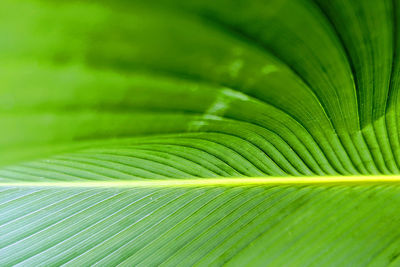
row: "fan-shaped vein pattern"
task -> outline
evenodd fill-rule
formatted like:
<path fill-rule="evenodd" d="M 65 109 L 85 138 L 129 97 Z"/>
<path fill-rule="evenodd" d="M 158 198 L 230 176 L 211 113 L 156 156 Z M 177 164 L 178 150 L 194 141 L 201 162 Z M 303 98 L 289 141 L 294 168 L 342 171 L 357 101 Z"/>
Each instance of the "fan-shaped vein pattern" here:
<path fill-rule="evenodd" d="M 342 2 L 338 0 L 328 5 L 321 3 L 315 4 L 309 1 L 270 1 L 265 9 L 256 8 L 260 4 L 255 0 L 247 8 L 233 7 L 230 14 L 221 5 L 210 1 L 193 1 L 182 4 L 171 1 L 160 6 L 168 5 L 182 12 L 159 8 L 150 9 L 141 3 L 128 4 L 123 11 L 117 2 L 111 9 L 105 9 L 100 2 L 96 4 L 83 3 L 78 6 L 73 3 L 64 3 L 60 15 L 52 24 L 57 35 L 51 35 L 38 26 L 53 18 L 55 7 L 52 3 L 21 2 L 20 12 L 25 12 L 30 27 L 20 29 L 25 34 L 10 34 L 9 45 L 2 51 L 5 59 L 3 80 L 8 84 L 1 99 L 5 113 L 0 119 L 7 129 L 1 137 L 6 148 L 28 144 L 46 144 L 92 138 L 95 132 L 97 137 L 119 137 L 129 135 L 195 131 L 220 132 L 241 138 L 254 153 L 264 154 L 264 160 L 252 160 L 261 175 L 360 174 L 398 173 L 397 163 L 393 154 L 398 154 L 396 146 L 398 137 L 391 109 L 396 101 L 396 65 L 391 66 L 392 44 L 396 45 L 395 33 L 397 15 L 389 14 L 393 4 L 383 1 L 377 9 L 368 9 L 369 3 L 358 4 L 351 1 L 341 9 Z M 202 114 L 200 120 L 176 114 L 159 120 L 158 115 L 132 118 L 132 113 L 116 115 L 97 112 L 110 109 L 129 110 L 147 109 L 156 112 L 190 112 Z M 159 71 L 209 82 L 207 84 L 177 79 L 152 78 L 145 75 L 130 76 L 138 66 L 143 70 Z M 84 107 L 88 111 L 53 116 L 71 108 Z M 227 121 L 214 119 L 223 117 L 252 124 L 229 125 Z M 6 15 L 2 17 L 4 25 L 14 24 L 15 17 Z M 107 41 L 101 46 L 92 46 L 92 41 L 100 37 Z M 349 31 L 340 23 L 347 20 L 355 22 Z M 69 50 L 60 49 L 67 39 L 74 43 Z M 88 18 L 77 15 L 90 10 L 95 16 Z M 122 39 L 114 39 L 113 35 L 106 36 L 111 30 L 120 34 Z M 70 60 L 62 62 L 55 60 L 60 53 Z M 383 118 L 386 102 L 389 93 L 387 120 Z M 349 37 L 358 27 L 361 31 L 354 40 Z M 82 32 L 78 26 L 84 22 L 91 26 Z M 368 59 L 377 63 L 377 67 L 366 67 Z M 359 104 L 357 101 L 353 75 L 359 92 Z M 354 47 L 356 42 L 364 44 L 359 52 Z M 42 65 L 32 64 L 32 57 L 41 61 Z M 362 130 L 359 129 L 359 115 L 363 116 Z M 307 34 L 299 35 L 299 27 L 305 28 Z M 385 72 L 379 75 L 376 70 L 380 65 Z M 29 13 L 34 5 L 41 12 Z M 165 18 L 165 24 L 155 23 L 159 18 Z M 114 19 L 124 23 L 108 25 Z M 376 94 L 376 100 L 368 100 L 370 94 Z M 218 141 L 223 145 L 229 139 L 225 137 Z M 263 17 L 254 25 L 252 18 Z M 4 1 L 4 7 L 11 6 L 12 2 Z M 371 24 L 381 20 L 382 27 Z M 24 43 L 34 44 L 20 50 Z M 363 16 L 355 17 L 354 12 L 362 12 Z M 234 16 L 239 10 L 243 11 L 239 17 Z M 209 84 L 218 84 L 226 87 L 220 88 Z M 48 114 L 33 114 L 47 110 Z M 368 119 L 365 114 L 377 114 Z M 393 82 L 388 92 L 390 77 Z M 235 151 L 241 154 L 249 154 L 245 151 Z"/>
<path fill-rule="evenodd" d="M 189 265 L 210 266 L 266 265 L 279 266 L 369 265 L 382 266 L 400 264 L 399 222 L 400 187 L 396 184 L 368 185 L 281 185 L 215 184 L 188 186 L 184 179 L 203 182 L 205 177 L 235 177 L 231 181 L 243 181 L 242 176 L 289 176 L 372 174 L 393 174 L 399 172 L 400 156 L 398 125 L 400 73 L 400 1 L 312 0 L 237 0 L 233 6 L 231 1 L 193 0 L 189 1 L 155 0 L 149 4 L 143 1 L 90 1 L 2 0 L 0 6 L 0 68 L 0 166 L 0 266 L 35 266 L 115 266 Z M 153 186 L 134 186 L 152 179 Z M 129 187 L 112 186 L 129 180 Z M 110 188 L 100 186 L 105 180 Z"/>
<path fill-rule="evenodd" d="M 130 265 L 146 266 L 156 264 L 175 266 L 179 264 L 219 265 L 224 264 L 257 264 L 261 263 L 297 265 L 300 261 L 305 264 L 340 264 L 344 263 L 385 265 L 396 260 L 393 256 L 399 249 L 400 245 L 395 237 L 400 235 L 397 225 L 400 219 L 396 208 L 399 204 L 399 186 L 312 186 L 298 187 L 294 186 L 274 187 L 264 186 L 176 188 L 64 188 L 54 187 L 7 189 L 1 192 L 1 196 L 9 194 L 7 201 L 1 198 L 0 209 L 3 214 L 11 214 L 1 218 L 0 261 L 3 266 L 12 264 L 45 266 L 65 264 L 73 266 L 100 265 Z M 29 201 L 31 205 L 21 206 L 17 203 Z M 18 207 L 18 213 L 9 212 Z M 304 253 L 296 253 L 300 248 Z M 279 228 L 286 231 L 275 231 Z M 377 222 L 385 221 L 384 225 Z M 358 212 L 354 213 L 355 206 Z"/>

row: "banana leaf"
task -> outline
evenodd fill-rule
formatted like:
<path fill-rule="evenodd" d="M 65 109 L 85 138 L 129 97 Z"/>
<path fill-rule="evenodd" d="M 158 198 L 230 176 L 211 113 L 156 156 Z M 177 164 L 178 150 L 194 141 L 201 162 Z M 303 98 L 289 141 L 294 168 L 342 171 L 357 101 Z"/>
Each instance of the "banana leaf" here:
<path fill-rule="evenodd" d="M 69 0 L 1 0 L 0 8 L 0 266 L 359 266 L 400 266 L 400 143 L 398 126 L 400 119 L 400 0 L 152 0 Z"/>

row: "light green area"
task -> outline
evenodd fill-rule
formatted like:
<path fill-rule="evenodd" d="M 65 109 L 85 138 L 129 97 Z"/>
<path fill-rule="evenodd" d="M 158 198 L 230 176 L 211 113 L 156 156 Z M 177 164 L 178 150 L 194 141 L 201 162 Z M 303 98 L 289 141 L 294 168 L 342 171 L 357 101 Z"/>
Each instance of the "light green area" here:
<path fill-rule="evenodd" d="M 2 0 L 0 6 L 0 266 L 58 266 L 64 263 L 74 266 L 101 265 L 151 266 L 162 264 L 169 266 L 211 265 L 254 266 L 372 266 L 400 265 L 400 185 L 393 179 L 389 185 L 383 179 L 369 183 L 372 175 L 398 175 L 400 163 L 399 117 L 400 61 L 400 0 L 346 0 L 153 0 L 96 0 L 92 1 Z M 295 178 L 304 181 L 309 175 L 315 181 L 324 176 L 342 177 L 333 184 L 297 184 L 289 182 Z M 271 181 L 254 185 L 245 181 L 268 176 Z M 229 178 L 224 185 L 211 182 Z M 347 177 L 351 183 L 340 182 Z M 114 186 L 126 182 L 126 186 Z"/>
<path fill-rule="evenodd" d="M 284 186 L 280 187 L 258 186 L 236 186 L 238 187 L 117 189 L 109 188 L 34 188 L 30 189 L 2 188 L 1 221 L 0 233 L 2 237 L 0 265 L 5 266 L 18 263 L 22 266 L 57 266 L 64 264 L 71 266 L 87 266 L 95 264 L 102 266 L 113 266 L 119 264 L 126 266 L 152 266 L 160 264 L 167 266 L 188 266 L 194 264 L 201 266 L 228 264 L 239 266 L 243 265 L 304 266 L 338 265 L 363 266 L 369 263 L 385 267 L 390 261 L 395 265 L 399 251 L 400 219 L 398 208 L 400 197 L 398 186 L 338 186 L 332 187 L 310 186 Z"/>

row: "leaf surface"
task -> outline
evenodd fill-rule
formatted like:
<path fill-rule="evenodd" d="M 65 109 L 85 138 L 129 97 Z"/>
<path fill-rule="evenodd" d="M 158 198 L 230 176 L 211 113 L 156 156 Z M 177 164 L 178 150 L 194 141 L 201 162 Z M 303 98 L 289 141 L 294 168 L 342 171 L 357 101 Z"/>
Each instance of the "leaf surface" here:
<path fill-rule="evenodd" d="M 187 1 L 89 1 L 5 0 L 0 2 L 0 126 L 0 266 L 90 266 L 156 266 L 219 266 L 225 264 L 233 266 L 383 266 L 400 264 L 399 166 L 398 99 L 400 72 L 399 49 L 400 1 L 289 0 Z"/>

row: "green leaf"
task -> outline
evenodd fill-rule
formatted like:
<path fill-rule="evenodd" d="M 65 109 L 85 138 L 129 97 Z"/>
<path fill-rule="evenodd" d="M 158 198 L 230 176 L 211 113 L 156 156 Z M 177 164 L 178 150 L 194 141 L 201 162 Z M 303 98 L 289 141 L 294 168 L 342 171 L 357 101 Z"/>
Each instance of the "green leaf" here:
<path fill-rule="evenodd" d="M 400 265 L 400 186 L 400 143 L 398 135 L 400 74 L 400 0 L 365 1 L 349 0 L 218 0 L 92 1 L 4 0 L 0 2 L 0 207 L 0 266 L 90 266 L 156 266 L 226 265 L 241 266 L 373 266 Z"/>

